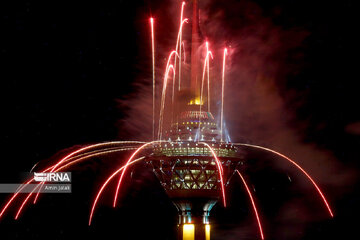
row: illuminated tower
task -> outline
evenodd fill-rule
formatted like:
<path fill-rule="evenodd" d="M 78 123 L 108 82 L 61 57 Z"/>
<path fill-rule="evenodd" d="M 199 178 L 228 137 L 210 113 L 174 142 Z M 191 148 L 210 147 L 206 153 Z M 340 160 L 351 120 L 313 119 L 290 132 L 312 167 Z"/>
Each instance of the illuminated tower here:
<path fill-rule="evenodd" d="M 229 182 L 237 167 L 242 164 L 241 155 L 238 149 L 230 143 L 221 142 L 221 133 L 214 117 L 200 100 L 200 88 L 199 69 L 200 59 L 198 50 L 201 42 L 199 27 L 199 11 L 198 0 L 193 0 L 192 34 L 191 65 L 190 91 L 192 96 L 178 101 L 176 108 L 178 112 L 170 126 L 165 132 L 163 139 L 169 141 L 155 146 L 153 153 L 147 160 L 160 182 L 178 210 L 179 215 L 178 224 L 178 240 L 210 240 L 210 234 L 211 228 L 209 219 L 210 211 L 219 200 L 225 204 L 221 182 L 226 186 Z M 222 167 L 223 174 L 220 174 L 219 163 Z"/>

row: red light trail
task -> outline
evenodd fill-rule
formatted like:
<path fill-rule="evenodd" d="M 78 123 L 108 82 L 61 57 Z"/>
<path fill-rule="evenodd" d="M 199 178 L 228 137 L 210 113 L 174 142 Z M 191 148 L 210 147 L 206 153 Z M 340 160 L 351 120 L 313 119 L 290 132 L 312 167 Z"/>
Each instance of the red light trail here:
<path fill-rule="evenodd" d="M 98 192 L 98 194 L 97 194 L 90 212 L 89 220 L 88 224 L 91 225 L 92 220 L 95 208 L 101 194 L 105 188 L 112 178 L 113 178 L 126 167 L 124 166 L 122 166 L 122 167 L 115 171 L 104 183 Z M 144 159 L 144 157 L 143 157 L 136 159 L 127 165 L 130 166 L 132 164 Z"/>
<path fill-rule="evenodd" d="M 185 5 L 185 1 L 183 1 L 182 4 L 180 17 L 180 21 L 179 34 L 180 34 L 179 39 L 180 46 L 179 47 L 179 54 L 180 52 L 179 61 L 179 73 L 178 88 L 179 92 L 181 89 L 181 73 L 182 63 L 181 58 L 182 58 L 181 54 L 182 50 L 182 43 L 183 45 L 182 37 L 183 19 L 183 14 Z M 175 63 L 175 67 L 176 69 L 176 65 Z"/>
<path fill-rule="evenodd" d="M 175 70 L 173 66 L 174 65 L 169 65 L 166 70 L 166 72 L 164 78 L 162 95 L 160 111 L 159 124 L 158 140 L 160 140 L 162 139 L 163 123 L 164 109 L 165 107 L 166 93 L 168 78 L 170 70 L 172 70 L 175 75 Z M 175 53 L 177 52 L 172 51 Z"/>
<path fill-rule="evenodd" d="M 163 87 L 161 100 L 160 113 L 159 122 L 158 135 L 158 139 L 161 140 L 162 136 L 162 128 L 164 109 L 165 105 L 166 93 L 168 79 L 169 71 L 172 69 L 175 75 L 175 70 L 173 66 L 170 63 L 173 57 L 179 57 L 177 51 L 173 50 L 169 55 L 166 67 L 165 72 L 163 83 Z"/>
<path fill-rule="evenodd" d="M 224 117 L 224 97 L 225 79 L 225 72 L 226 62 L 227 48 L 224 49 L 223 59 L 223 63 L 222 78 L 222 86 L 221 103 L 221 121 L 220 125 L 221 131 L 220 129 L 221 135 L 221 142 L 223 142 L 223 129 L 224 125 L 223 121 Z"/>
<path fill-rule="evenodd" d="M 203 71 L 202 76 L 201 87 L 200 96 L 199 113 L 200 111 L 199 118 L 199 136 L 200 140 L 204 140 L 202 139 L 201 130 L 201 116 L 203 100 L 203 91 L 205 78 L 206 70 L 210 71 L 208 70 L 210 69 L 206 67 L 209 65 L 209 57 L 213 58 L 212 52 L 207 49 L 209 49 L 208 44 L 208 42 L 206 42 L 206 46 L 207 50 L 205 59 L 204 60 Z M 208 80 L 208 87 L 210 86 L 209 79 Z M 208 90 L 208 94 L 210 92 L 209 88 Z M 209 77 L 209 72 L 208 75 Z M 209 105 L 209 100 L 208 103 Z M 209 99 L 209 96 L 208 97 Z M 209 106 L 210 108 L 210 105 Z"/>
<path fill-rule="evenodd" d="M 202 144 L 203 144 L 208 147 L 215 159 L 216 163 L 217 166 L 219 171 L 219 175 L 221 186 L 221 190 L 222 194 L 223 202 L 224 207 L 226 207 L 226 201 L 225 188 L 223 178 L 223 169 L 221 161 L 218 158 L 215 152 L 210 145 L 204 142 L 198 142 Z"/>
<path fill-rule="evenodd" d="M 72 152 L 71 153 L 67 155 L 55 164 L 41 171 L 42 172 L 56 171 L 54 170 L 63 163 L 72 159 L 72 157 L 76 158 L 76 154 L 78 154 L 87 150 L 88 150 L 99 147 L 104 147 L 119 144 L 121 145 L 126 144 L 137 144 L 142 143 L 144 142 L 134 141 L 112 141 L 114 142 L 99 143 L 84 147 Z M 1 218 L 10 205 L 17 197 L 24 188 L 34 180 L 33 178 L 24 183 L 22 187 L 15 193 L 13 195 L 6 203 L 2 209 L 0 213 L 0 218 Z M 30 196 L 33 193 L 29 193 Z M 92 156 L 88 156 L 89 158 Z M 71 161 L 70 163 L 67 164 L 71 164 Z"/>
<path fill-rule="evenodd" d="M 207 97 L 208 108 L 207 111 L 210 112 L 211 112 L 210 107 L 211 98 L 210 91 L 210 71 L 209 62 L 209 58 L 207 58 L 207 64 L 206 62 L 207 68 L 207 85 L 208 83 L 207 90 L 208 90 Z M 207 53 L 210 53 L 213 60 L 213 57 L 210 51 L 209 50 L 209 44 L 210 43 L 206 42 L 206 48 Z"/>
<path fill-rule="evenodd" d="M 309 174 L 299 165 L 294 161 L 286 156 L 274 150 L 260 146 L 248 144 L 241 143 L 237 143 L 233 145 L 243 146 L 260 149 L 273 153 L 287 160 L 294 165 L 309 179 L 316 189 L 321 197 L 331 217 L 334 217 L 333 213 L 324 195 L 318 186 Z"/>
<path fill-rule="evenodd" d="M 176 50 L 175 50 L 178 55 L 179 61 L 179 88 L 180 90 L 181 80 L 181 67 L 182 63 L 181 60 L 182 34 L 183 23 L 188 23 L 188 19 L 184 19 L 183 21 L 183 8 L 185 4 L 185 2 L 183 2 L 182 8 L 180 25 L 177 39 L 176 46 Z M 172 85 L 173 90 L 172 91 L 173 95 L 172 99 L 172 103 L 174 103 L 175 89 L 175 83 L 177 63 L 177 58 L 175 58 L 174 61 L 174 66 L 173 83 L 173 87 Z M 179 52 L 178 50 L 179 48 Z"/>
<path fill-rule="evenodd" d="M 119 179 L 115 194 L 114 198 L 113 207 L 117 206 L 116 205 L 118 195 L 119 191 L 124 175 L 126 172 L 128 166 L 131 162 L 133 158 L 137 155 L 137 153 L 147 146 L 152 144 L 162 142 L 160 141 L 153 141 L 144 144 L 137 149 L 131 156 L 128 160 L 124 167 L 124 170 L 123 170 Z"/>
<path fill-rule="evenodd" d="M 261 223 L 257 209 L 251 192 L 244 178 L 237 169 L 236 171 L 240 177 L 246 189 L 252 204 L 253 209 L 256 217 L 259 229 L 260 235 L 261 235 L 261 239 L 264 239 L 264 236 Z"/>
<path fill-rule="evenodd" d="M 74 160 L 60 167 L 53 172 L 58 172 L 62 170 L 80 162 L 81 161 L 93 158 L 94 157 L 105 155 L 107 155 L 111 153 L 114 153 L 123 151 L 127 151 L 137 149 L 135 148 L 122 148 L 118 149 L 115 148 L 108 150 L 103 150 L 100 152 L 91 152 L 91 153 Z M 41 182 L 32 192 L 28 194 L 28 196 L 23 202 L 16 215 L 15 219 L 17 219 L 21 212 L 24 206 L 31 196 L 36 190 L 36 189 L 40 189 L 39 190 L 37 193 L 33 203 L 35 204 L 38 197 L 43 184 L 45 183 Z M 20 189 L 19 193 L 21 191 Z"/>
<path fill-rule="evenodd" d="M 152 122 L 153 126 L 152 133 L 152 138 L 154 141 L 155 137 L 155 99 L 156 94 L 155 93 L 156 89 L 155 82 L 156 78 L 155 73 L 155 52 L 154 27 L 154 19 L 152 18 L 150 18 L 151 30 L 151 39 L 152 57 L 152 62 L 153 84 L 153 103 Z"/>

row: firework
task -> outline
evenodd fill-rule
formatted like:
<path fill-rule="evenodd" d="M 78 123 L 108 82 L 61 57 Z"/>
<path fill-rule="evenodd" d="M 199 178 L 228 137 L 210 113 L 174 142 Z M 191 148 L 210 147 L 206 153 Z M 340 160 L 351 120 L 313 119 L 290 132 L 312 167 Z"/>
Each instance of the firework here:
<path fill-rule="evenodd" d="M 241 143 L 237 143 L 234 145 L 243 146 L 259 149 L 275 154 L 288 161 L 298 168 L 310 181 L 313 185 L 319 194 L 323 201 L 331 217 L 334 217 L 333 212 L 324 195 L 316 183 L 310 175 L 298 164 L 294 161 L 288 157 L 274 150 L 260 146 L 248 144 Z"/>
<path fill-rule="evenodd" d="M 257 209 L 257 208 L 252 195 L 250 189 L 249 189 L 247 184 L 244 178 L 238 170 L 236 170 L 236 171 L 240 177 L 245 187 L 251 201 L 252 205 L 257 221 L 259 229 L 260 235 L 261 235 L 261 239 L 264 239 L 264 236 L 261 223 Z"/>
<path fill-rule="evenodd" d="M 223 59 L 223 63 L 222 78 L 222 82 L 221 105 L 221 119 L 220 123 L 221 133 L 221 142 L 223 142 L 223 129 L 224 125 L 223 121 L 224 117 L 224 97 L 225 79 L 225 72 L 226 62 L 227 48 L 224 49 Z"/>
<path fill-rule="evenodd" d="M 155 52 L 154 27 L 154 19 L 152 18 L 150 18 L 151 30 L 151 37 L 152 55 L 152 73 L 153 87 L 153 91 L 152 93 L 153 97 L 153 101 L 152 105 L 153 109 L 152 116 L 152 138 L 154 141 L 155 135 L 155 103 L 156 97 L 155 92 L 156 94 L 155 77 Z"/>
<path fill-rule="evenodd" d="M 182 40 L 182 31 L 183 19 L 183 15 L 185 4 L 185 2 L 182 2 L 181 14 L 180 19 L 180 28 L 179 45 L 179 50 L 180 54 L 179 59 L 179 72 L 178 89 L 180 92 L 181 88 L 181 76 L 182 60 L 181 62 L 182 56 L 182 45 L 185 43 Z M 184 62 L 185 60 L 185 56 L 184 57 Z M 185 46 L 184 49 L 185 50 Z M 184 52 L 185 55 L 185 51 Z"/>

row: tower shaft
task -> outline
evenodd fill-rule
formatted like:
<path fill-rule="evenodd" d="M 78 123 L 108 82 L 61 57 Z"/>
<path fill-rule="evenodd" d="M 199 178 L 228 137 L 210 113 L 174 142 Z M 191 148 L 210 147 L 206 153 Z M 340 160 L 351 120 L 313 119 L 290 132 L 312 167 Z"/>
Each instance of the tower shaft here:
<path fill-rule="evenodd" d="M 200 96 L 200 84 L 201 80 L 199 78 L 199 69 L 200 59 L 199 52 L 200 42 L 201 40 L 199 30 L 200 30 L 199 23 L 199 1 L 197 0 L 193 0 L 193 6 L 192 27 L 192 32 L 191 53 L 191 85 L 190 83 L 191 90 L 195 92 L 196 96 Z"/>

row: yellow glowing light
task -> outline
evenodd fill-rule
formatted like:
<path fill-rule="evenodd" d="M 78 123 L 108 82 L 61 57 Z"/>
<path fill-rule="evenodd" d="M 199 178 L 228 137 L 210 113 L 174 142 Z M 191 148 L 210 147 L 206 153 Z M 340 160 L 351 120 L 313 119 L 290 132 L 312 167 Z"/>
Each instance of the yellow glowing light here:
<path fill-rule="evenodd" d="M 183 240 L 194 240 L 195 238 L 195 228 L 194 224 L 184 224 L 183 227 Z"/>
<path fill-rule="evenodd" d="M 210 232 L 211 228 L 209 224 L 205 225 L 205 237 L 206 235 L 205 239 L 207 240 L 210 240 Z"/>
<path fill-rule="evenodd" d="M 191 101 L 187 104 L 190 105 L 203 105 L 203 101 L 201 101 L 200 97 L 196 97 L 196 98 L 189 100 Z"/>

